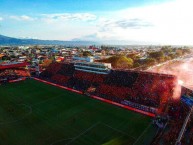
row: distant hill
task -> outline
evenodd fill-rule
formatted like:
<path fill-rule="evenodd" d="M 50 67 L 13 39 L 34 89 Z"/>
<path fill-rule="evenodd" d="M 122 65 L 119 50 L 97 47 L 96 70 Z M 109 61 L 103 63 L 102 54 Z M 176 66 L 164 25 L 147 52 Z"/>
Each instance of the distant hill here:
<path fill-rule="evenodd" d="M 47 40 L 31 39 L 24 39 L 14 38 L 2 35 L 0 35 L 0 45 L 62 45 L 75 46 L 86 45 L 90 45 L 97 44 L 97 42 L 87 41 L 67 41 L 51 40 Z"/>

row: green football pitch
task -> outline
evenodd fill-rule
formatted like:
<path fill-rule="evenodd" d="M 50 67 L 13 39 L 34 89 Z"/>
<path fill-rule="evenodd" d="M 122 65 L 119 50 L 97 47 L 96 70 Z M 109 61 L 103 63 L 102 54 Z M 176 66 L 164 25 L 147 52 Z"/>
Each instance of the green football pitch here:
<path fill-rule="evenodd" d="M 96 100 L 83 95 L 78 94 L 30 79 L 26 81 L 2 85 L 0 87 L 0 145 L 138 145 L 147 144 L 152 138 L 155 133 L 155 129 L 151 124 L 151 118 L 119 107 Z"/>

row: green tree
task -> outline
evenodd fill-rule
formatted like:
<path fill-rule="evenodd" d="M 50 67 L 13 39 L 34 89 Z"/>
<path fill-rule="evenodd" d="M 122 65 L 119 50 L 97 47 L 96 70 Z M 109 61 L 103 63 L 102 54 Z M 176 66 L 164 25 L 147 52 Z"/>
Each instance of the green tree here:
<path fill-rule="evenodd" d="M 150 58 L 155 58 L 155 59 L 159 58 L 164 57 L 164 52 L 162 51 L 158 51 L 154 52 L 150 52 L 149 54 Z"/>
<path fill-rule="evenodd" d="M 183 55 L 183 53 L 182 49 L 178 49 L 177 51 L 176 49 L 176 56 L 178 56 L 178 57 Z"/>
<path fill-rule="evenodd" d="M 84 51 L 83 54 L 84 57 L 92 56 L 92 53 L 89 51 Z"/>
<path fill-rule="evenodd" d="M 136 61 L 133 65 L 134 68 L 139 67 L 141 65 L 137 62 Z"/>
<path fill-rule="evenodd" d="M 118 68 L 127 69 L 132 67 L 134 62 L 133 61 L 131 58 L 127 58 L 126 56 L 119 55 L 121 56 L 113 56 L 107 59 L 103 60 L 103 62 L 110 63 L 111 63 L 112 67 L 114 68 Z"/>
<path fill-rule="evenodd" d="M 171 57 L 169 58 L 174 59 L 176 57 L 174 53 L 170 53 L 169 55 L 168 53 L 168 57 Z"/>
<path fill-rule="evenodd" d="M 149 66 L 154 65 L 156 63 L 156 59 L 154 58 L 147 58 L 146 61 L 146 65 Z"/>
<path fill-rule="evenodd" d="M 121 58 L 120 56 L 116 62 L 116 68 L 123 68 L 127 69 L 132 67 L 133 65 L 133 60 L 130 58 L 124 57 L 126 56 L 121 56 Z"/>

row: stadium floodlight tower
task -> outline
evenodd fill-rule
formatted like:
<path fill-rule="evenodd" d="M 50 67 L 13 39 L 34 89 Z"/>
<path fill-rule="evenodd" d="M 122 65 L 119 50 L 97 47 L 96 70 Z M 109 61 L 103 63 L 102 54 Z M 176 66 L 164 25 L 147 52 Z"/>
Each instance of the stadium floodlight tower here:
<path fill-rule="evenodd" d="M 193 106 L 192 106 L 186 118 L 181 130 L 178 137 L 176 142 L 175 145 L 181 145 L 181 140 L 185 131 L 187 125 L 190 119 L 190 117 L 193 111 Z"/>

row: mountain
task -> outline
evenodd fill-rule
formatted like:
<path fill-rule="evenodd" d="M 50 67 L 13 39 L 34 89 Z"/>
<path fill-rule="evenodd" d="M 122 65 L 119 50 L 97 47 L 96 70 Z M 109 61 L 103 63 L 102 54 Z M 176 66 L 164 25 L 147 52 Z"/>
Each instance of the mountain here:
<path fill-rule="evenodd" d="M 0 35 L 0 45 L 65 45 L 72 46 L 89 45 L 98 44 L 97 42 L 89 41 L 80 41 L 76 40 L 72 41 L 66 41 L 52 40 L 48 40 L 32 39 L 22 39 L 10 37 L 2 35 Z"/>
<path fill-rule="evenodd" d="M 92 41 L 97 42 L 102 45 L 158 45 L 160 44 L 156 42 L 146 41 L 130 40 L 120 40 L 114 39 L 106 40 L 102 38 L 98 37 L 98 35 L 94 33 L 94 34 L 83 36 L 80 38 L 76 38 L 72 40 L 75 41 L 83 41 L 87 40 L 88 41 Z"/>

